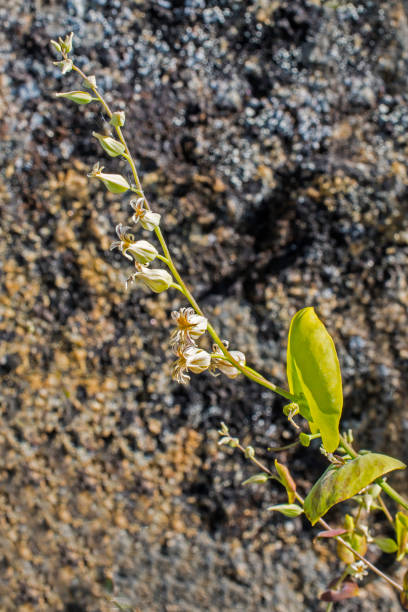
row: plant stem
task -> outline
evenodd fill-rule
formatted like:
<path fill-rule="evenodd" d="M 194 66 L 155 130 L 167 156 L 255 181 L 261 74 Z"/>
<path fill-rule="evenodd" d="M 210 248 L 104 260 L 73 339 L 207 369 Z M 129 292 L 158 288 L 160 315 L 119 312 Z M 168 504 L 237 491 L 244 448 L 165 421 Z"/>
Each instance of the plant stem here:
<path fill-rule="evenodd" d="M 380 494 L 377 499 L 385 515 L 386 515 L 387 519 L 394 529 L 394 522 L 392 516 L 387 507 Z"/>
<path fill-rule="evenodd" d="M 403 498 L 394 488 L 389 485 L 383 477 L 376 479 L 375 483 L 379 485 L 387 495 L 397 503 L 401 505 L 404 509 L 408 510 L 408 501 Z M 358 454 L 342 435 L 340 437 L 340 445 L 353 459 L 358 457 Z"/>

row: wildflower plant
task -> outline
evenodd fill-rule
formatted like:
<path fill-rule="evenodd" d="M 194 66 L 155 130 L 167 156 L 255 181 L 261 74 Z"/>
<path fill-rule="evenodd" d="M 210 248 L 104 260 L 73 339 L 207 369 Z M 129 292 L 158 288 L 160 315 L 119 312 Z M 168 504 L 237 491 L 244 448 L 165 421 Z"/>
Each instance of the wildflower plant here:
<path fill-rule="evenodd" d="M 282 411 L 298 432 L 297 444 L 307 448 L 315 438 L 321 440 L 321 450 L 329 465 L 304 498 L 298 492 L 295 480 L 288 467 L 275 459 L 273 467 L 259 461 L 252 446 L 243 446 L 238 438 L 231 435 L 227 425 L 221 422 L 219 445 L 239 450 L 259 470 L 242 484 L 261 486 L 273 480 L 285 489 L 288 502 L 272 506 L 267 509 L 293 519 L 303 513 L 310 523 L 322 527 L 316 538 L 335 540 L 337 555 L 345 567 L 341 575 L 336 577 L 320 597 L 330 611 L 334 603 L 358 595 L 358 582 L 370 570 L 385 580 L 399 592 L 401 604 L 408 610 L 408 571 L 401 584 L 386 574 L 364 556 L 370 545 L 385 553 L 394 554 L 400 563 L 408 552 L 408 501 L 386 482 L 385 474 L 406 467 L 400 460 L 383 454 L 355 449 L 352 432 L 341 433 L 340 428 L 343 400 L 340 366 L 333 340 L 312 307 L 306 307 L 295 314 L 290 325 L 287 348 L 287 370 L 288 390 L 279 386 L 248 365 L 244 354 L 237 347 L 230 351 L 228 342 L 222 341 L 183 280 L 162 232 L 160 214 L 153 210 L 144 193 L 133 158 L 123 132 L 126 119 L 124 112 L 112 110 L 99 89 L 95 75 L 86 76 L 70 57 L 73 41 L 72 34 L 51 43 L 60 57 L 54 63 L 63 75 L 72 71 L 79 76 L 85 89 L 56 93 L 57 97 L 82 105 L 92 103 L 100 104 L 116 136 L 107 136 L 93 132 L 104 153 L 113 158 L 120 157 L 128 162 L 132 175 L 131 182 L 116 172 L 106 172 L 98 161 L 87 176 L 101 181 L 108 191 L 114 194 L 129 193 L 133 227 L 119 223 L 116 228 L 117 240 L 113 241 L 110 249 L 118 249 L 134 268 L 125 285 L 134 283 L 157 293 L 173 289 L 179 292 L 189 304 L 170 314 L 174 327 L 168 342 L 175 356 L 171 374 L 178 383 L 189 384 L 190 373 L 199 374 L 207 370 L 215 376 L 222 375 L 234 379 L 241 375 L 289 400 Z M 345 500 L 354 500 L 356 512 L 346 515 L 341 526 L 333 527 L 323 518 L 331 507 Z M 373 533 L 370 519 L 374 511 L 382 511 L 392 528 L 394 537 L 386 537 Z M 136 238 L 138 226 L 150 232 L 157 242 Z M 208 352 L 199 346 L 201 338 L 207 335 L 213 340 L 212 352 Z M 398 510 L 393 514 L 384 500 L 385 494 Z"/>

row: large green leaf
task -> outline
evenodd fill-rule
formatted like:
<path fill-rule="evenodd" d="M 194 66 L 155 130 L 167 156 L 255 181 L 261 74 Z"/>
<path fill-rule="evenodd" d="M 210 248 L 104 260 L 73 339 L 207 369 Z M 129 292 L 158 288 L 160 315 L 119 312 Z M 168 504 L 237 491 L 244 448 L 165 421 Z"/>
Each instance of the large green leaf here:
<path fill-rule="evenodd" d="M 340 467 L 330 466 L 314 485 L 304 501 L 304 510 L 307 517 L 313 525 L 335 504 L 350 498 L 381 476 L 395 469 L 402 469 L 406 467 L 401 461 L 383 454 L 373 453 L 367 453 L 349 461 Z"/>
<path fill-rule="evenodd" d="M 336 350 L 332 339 L 312 307 L 307 307 L 297 312 L 292 320 L 289 333 L 287 355 L 287 373 L 290 391 L 297 395 L 303 395 L 307 404 L 300 402 L 299 406 L 301 415 L 308 420 L 310 428 L 313 433 L 319 430 L 322 438 L 323 445 L 327 452 L 334 452 L 339 444 L 339 425 L 343 402 L 341 374 Z"/>

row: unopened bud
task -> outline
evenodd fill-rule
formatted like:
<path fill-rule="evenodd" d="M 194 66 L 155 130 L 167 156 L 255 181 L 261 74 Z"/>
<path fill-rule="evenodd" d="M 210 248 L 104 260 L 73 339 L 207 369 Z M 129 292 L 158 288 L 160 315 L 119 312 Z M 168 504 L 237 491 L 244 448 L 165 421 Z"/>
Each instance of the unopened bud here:
<path fill-rule="evenodd" d="M 229 445 L 231 448 L 235 448 L 238 447 L 239 443 L 240 443 L 238 438 L 231 438 L 229 444 Z"/>
<path fill-rule="evenodd" d="M 125 123 L 125 115 L 124 111 L 115 111 L 112 115 L 112 116 L 110 120 L 110 124 L 115 127 L 122 127 Z"/>
<path fill-rule="evenodd" d="M 150 269 L 144 267 L 140 272 L 136 273 L 133 277 L 134 281 L 139 281 L 152 291 L 158 293 L 165 291 L 172 285 L 173 281 L 172 277 L 166 270 L 158 269 Z"/>
<path fill-rule="evenodd" d="M 78 104 L 82 105 L 87 104 L 93 101 L 94 99 L 88 92 L 82 91 L 72 91 L 68 92 L 56 93 L 55 96 L 59 98 L 66 98 Z"/>
<path fill-rule="evenodd" d="M 256 474 L 246 480 L 242 483 L 243 485 L 250 484 L 262 484 L 266 482 L 270 479 L 270 477 L 267 473 L 263 472 Z"/>
<path fill-rule="evenodd" d="M 65 59 L 65 60 L 54 62 L 52 63 L 60 69 L 62 74 L 64 74 L 72 70 L 73 65 L 73 61 L 70 59 Z"/>
<path fill-rule="evenodd" d="M 245 449 L 245 457 L 248 459 L 253 459 L 255 456 L 255 451 L 253 447 L 251 446 L 247 446 Z"/>
<path fill-rule="evenodd" d="M 109 136 L 105 136 L 96 132 L 92 132 L 92 135 L 97 138 L 104 150 L 112 157 L 116 157 L 123 154 L 125 151 L 124 145 L 120 142 Z"/>
<path fill-rule="evenodd" d="M 96 77 L 93 75 L 90 76 L 84 79 L 84 86 L 90 89 L 96 89 L 97 87 L 96 81 Z"/>
<path fill-rule="evenodd" d="M 56 50 L 57 52 L 62 53 L 62 49 L 60 44 L 57 42 L 53 40 L 51 40 L 50 43 Z"/>
<path fill-rule="evenodd" d="M 266 509 L 272 511 L 277 511 L 283 514 L 287 517 L 292 518 L 296 517 L 303 513 L 303 509 L 296 504 L 278 504 L 280 505 L 271 506 Z"/>
<path fill-rule="evenodd" d="M 70 33 L 70 34 L 66 36 L 64 41 L 63 42 L 61 38 L 59 39 L 62 50 L 67 54 L 72 50 L 73 32 Z"/>

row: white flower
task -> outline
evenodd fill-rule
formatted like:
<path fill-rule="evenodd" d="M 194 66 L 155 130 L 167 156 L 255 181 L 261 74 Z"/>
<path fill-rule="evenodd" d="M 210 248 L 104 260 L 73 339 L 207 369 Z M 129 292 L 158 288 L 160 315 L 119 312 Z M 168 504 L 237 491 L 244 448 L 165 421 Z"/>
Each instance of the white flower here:
<path fill-rule="evenodd" d="M 362 561 L 358 561 L 353 563 L 349 565 L 349 567 L 351 575 L 355 577 L 358 580 L 362 579 L 364 576 L 368 574 L 367 565 Z"/>
<path fill-rule="evenodd" d="M 193 344 L 200 336 L 204 334 L 207 328 L 207 319 L 203 316 L 197 314 L 192 307 L 182 308 L 178 311 L 172 311 L 171 316 L 177 327 L 171 334 L 170 339 L 170 343 L 172 347 L 176 352 L 180 348 L 181 350 L 189 345 Z"/>
<path fill-rule="evenodd" d="M 190 378 L 186 372 L 190 371 L 196 374 L 200 373 L 209 368 L 211 361 L 211 357 L 208 352 L 193 345 L 190 345 L 182 351 L 178 349 L 177 353 L 178 359 L 172 364 L 172 375 L 173 379 L 182 384 L 188 384 Z"/>
<path fill-rule="evenodd" d="M 132 261 L 134 260 L 139 263 L 145 264 L 154 260 L 158 253 L 156 248 L 148 242 L 144 240 L 140 240 L 135 242 L 133 234 L 129 233 L 130 227 L 120 224 L 116 226 L 116 230 L 119 240 L 112 243 L 110 248 L 111 250 L 118 248 L 122 253 L 126 257 Z"/>
<path fill-rule="evenodd" d="M 140 221 L 143 228 L 149 231 L 153 231 L 155 228 L 159 226 L 160 222 L 161 215 L 148 210 L 144 207 L 145 203 L 145 199 L 142 197 L 137 200 L 133 200 L 129 203 L 135 211 L 131 219 L 136 224 Z"/>
<path fill-rule="evenodd" d="M 213 344 L 213 351 L 217 356 L 212 358 L 211 369 L 211 373 L 216 376 L 219 374 L 215 370 L 219 370 L 228 377 L 232 379 L 236 378 L 241 372 L 231 363 L 226 359 L 218 345 Z M 240 351 L 229 351 L 229 353 L 233 359 L 241 365 L 245 367 L 246 361 L 245 355 Z"/>

